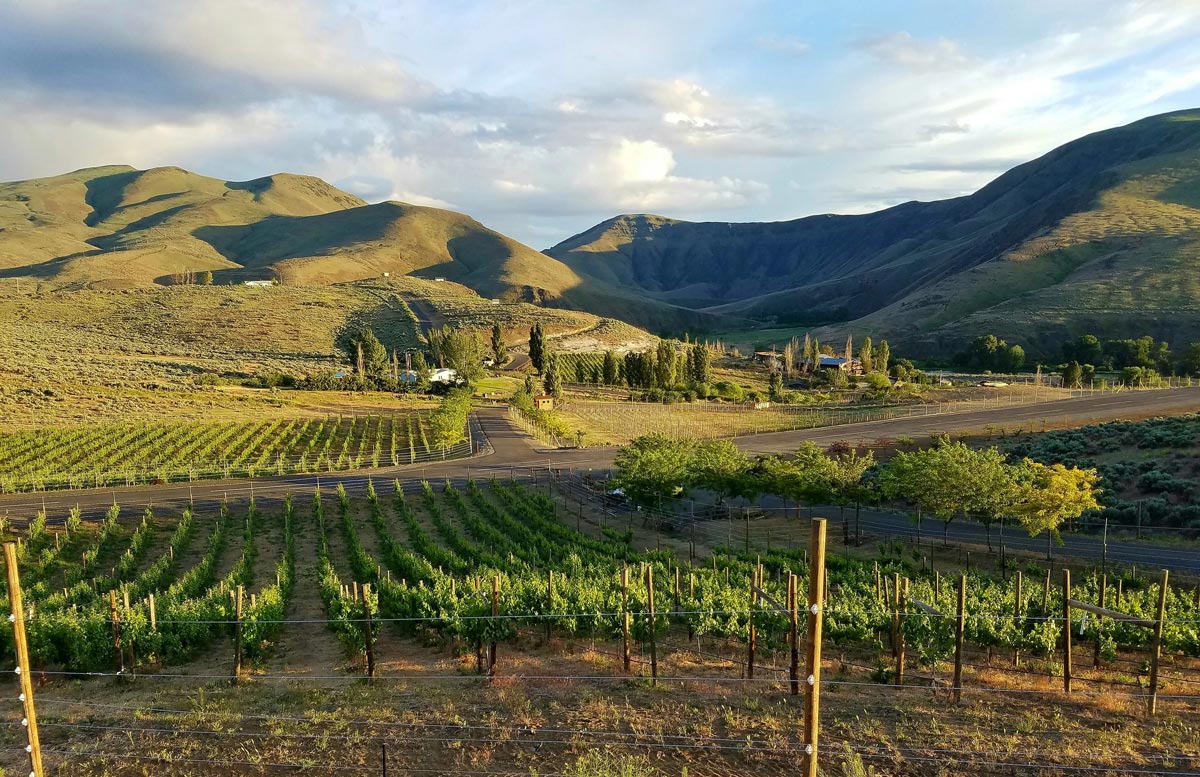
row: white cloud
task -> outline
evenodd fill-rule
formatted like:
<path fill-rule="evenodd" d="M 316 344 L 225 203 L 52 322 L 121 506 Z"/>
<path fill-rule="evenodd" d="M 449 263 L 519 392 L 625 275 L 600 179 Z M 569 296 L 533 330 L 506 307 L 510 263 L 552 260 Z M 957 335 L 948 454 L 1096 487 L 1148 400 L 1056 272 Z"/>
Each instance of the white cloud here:
<path fill-rule="evenodd" d="M 929 71 L 960 66 L 969 60 L 960 43 L 942 37 L 931 40 L 918 40 L 905 30 L 890 35 L 859 41 L 859 47 L 886 63 L 917 71 Z"/>
<path fill-rule="evenodd" d="M 788 54 L 794 56 L 801 56 L 809 53 L 811 47 L 808 42 L 800 38 L 793 36 L 773 34 L 760 35 L 755 43 L 762 49 Z"/>
<path fill-rule="evenodd" d="M 667 148 L 653 141 L 633 141 L 622 138 L 612 155 L 613 170 L 619 182 L 649 182 L 665 180 L 675 166 L 674 154 Z"/>
<path fill-rule="evenodd" d="M 908 31 L 847 29 L 838 39 L 852 42 L 839 53 L 788 21 L 790 7 L 769 5 L 734 23 L 716 0 L 618 9 L 606 3 L 520 1 L 521 14 L 489 4 L 448 5 L 428 0 L 327 4 L 314 0 L 198 0 L 188 4 L 0 1 L 0 178 L 22 178 L 96 164 L 181 165 L 207 174 L 244 179 L 282 170 L 319 175 L 370 201 L 392 198 L 464 211 L 530 242 L 581 230 L 619 211 L 640 210 L 687 218 L 766 219 L 890 204 L 898 198 L 950 196 L 977 188 L 1004 168 L 1082 134 L 1200 99 L 1200 6 L 1186 0 L 1100 4 L 1088 14 L 1039 8 L 1039 35 L 1012 37 L 983 25 L 960 41 L 932 18 L 906 15 Z M 1020 5 L 1002 11 L 1022 19 Z"/>

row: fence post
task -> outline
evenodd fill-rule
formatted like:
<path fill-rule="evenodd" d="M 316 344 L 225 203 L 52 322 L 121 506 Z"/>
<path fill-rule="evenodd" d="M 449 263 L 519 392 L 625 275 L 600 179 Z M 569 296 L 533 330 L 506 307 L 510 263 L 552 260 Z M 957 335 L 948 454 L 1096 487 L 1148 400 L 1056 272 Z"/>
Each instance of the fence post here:
<path fill-rule="evenodd" d="M 649 635 L 651 654 L 652 685 L 657 686 L 657 658 L 656 635 L 655 600 L 653 577 L 653 566 L 648 564 L 646 568 L 646 584 L 648 599 L 649 625 Z"/>
<path fill-rule="evenodd" d="M 628 565 L 622 567 L 621 576 L 622 614 L 622 657 L 624 672 L 628 674 L 631 668 L 630 645 L 630 615 L 628 607 Z"/>
<path fill-rule="evenodd" d="M 495 640 L 495 630 L 493 626 L 492 632 L 493 638 L 489 645 L 488 656 L 488 673 L 489 679 L 494 678 L 497 659 L 497 643 Z M 492 598 L 492 617 L 495 618 L 499 616 L 499 592 L 500 582 L 498 574 L 493 577 Z"/>
<path fill-rule="evenodd" d="M 757 566 L 751 572 L 750 593 L 750 608 L 748 612 L 748 646 L 746 678 L 754 679 L 754 671 L 756 640 L 756 633 L 754 617 L 758 599 L 756 589 L 758 582 L 758 571 Z"/>
<path fill-rule="evenodd" d="M 149 603 L 150 623 L 152 631 L 157 631 L 156 602 L 155 595 L 152 591 L 149 595 Z"/>
<path fill-rule="evenodd" d="M 966 574 L 962 574 L 959 581 L 957 610 L 955 630 L 955 660 L 953 685 L 956 705 L 961 701 L 962 687 L 962 669 L 965 623 L 966 590 L 967 580 Z"/>
<path fill-rule="evenodd" d="M 799 695 L 798 656 L 799 652 L 798 637 L 798 601 L 797 578 L 795 574 L 789 571 L 788 582 L 789 637 L 790 651 L 790 692 L 792 696 Z"/>
<path fill-rule="evenodd" d="M 898 645 L 897 670 L 896 685 L 903 685 L 906 665 L 906 642 L 904 630 L 909 589 L 909 578 L 904 578 L 897 591 L 897 607 Z"/>
<path fill-rule="evenodd" d="M 1102 631 L 1103 617 L 1098 615 L 1097 618 L 1097 635 L 1094 649 L 1093 664 L 1093 668 L 1099 668 L 1102 640 Z M 1099 606 L 1104 609 L 1107 605 L 1107 574 L 1102 576 L 1100 588 L 1099 601 Z"/>
<path fill-rule="evenodd" d="M 804 725 L 807 777 L 818 777 L 819 701 L 821 673 L 821 657 L 823 618 L 823 598 L 825 573 L 826 519 L 813 520 L 810 548 L 808 623 L 807 638 L 807 656 L 808 684 L 806 692 Z"/>
<path fill-rule="evenodd" d="M 236 621 L 234 638 L 235 644 L 234 667 L 232 682 L 235 686 L 238 683 L 242 668 L 243 652 L 243 614 L 244 588 L 241 584 L 236 587 L 235 602 L 235 615 Z"/>
<path fill-rule="evenodd" d="M 547 617 L 545 627 L 545 638 L 548 643 L 551 636 L 551 629 L 550 614 L 553 608 L 554 573 L 552 569 L 547 571 L 547 581 L 548 585 L 547 594 Z"/>
<path fill-rule="evenodd" d="M 370 601 L 371 583 L 364 583 L 361 588 L 364 613 L 364 629 L 367 677 L 372 681 L 375 675 L 375 661 L 373 645 L 374 639 L 373 621 Z"/>
<path fill-rule="evenodd" d="M 109 593 L 110 605 L 110 617 L 112 626 L 114 658 L 114 664 L 118 673 L 122 673 L 124 668 L 124 658 L 121 644 L 120 623 L 120 619 L 117 606 L 116 593 L 115 589 L 110 589 Z"/>
<path fill-rule="evenodd" d="M 33 691 L 32 674 L 25 629 L 24 610 L 15 543 L 6 541 L 3 546 L 6 565 L 8 593 L 11 609 L 11 618 L 17 663 L 16 670 L 19 678 L 27 738 L 30 764 L 30 777 L 43 777 L 44 774 Z"/>
<path fill-rule="evenodd" d="M 1064 654 L 1063 673 L 1063 689 L 1065 694 L 1070 694 L 1071 690 L 1072 654 L 1072 642 L 1070 612 L 1071 582 L 1069 568 L 1063 568 L 1063 575 L 1063 643 Z"/>
<path fill-rule="evenodd" d="M 1022 589 L 1023 577 L 1022 572 L 1018 569 L 1016 573 L 1016 581 L 1015 602 L 1014 607 L 1015 611 L 1014 620 L 1019 627 L 1022 614 L 1023 600 Z M 1020 651 L 1018 646 L 1014 651 L 1013 657 L 1014 667 L 1020 668 Z"/>
<path fill-rule="evenodd" d="M 1149 689 L 1148 711 L 1150 716 L 1155 716 L 1157 709 L 1158 673 L 1163 629 L 1166 612 L 1166 603 L 1168 588 L 1168 570 L 1163 569 L 1161 574 L 1159 595 L 1156 619 L 1153 635 Z"/>

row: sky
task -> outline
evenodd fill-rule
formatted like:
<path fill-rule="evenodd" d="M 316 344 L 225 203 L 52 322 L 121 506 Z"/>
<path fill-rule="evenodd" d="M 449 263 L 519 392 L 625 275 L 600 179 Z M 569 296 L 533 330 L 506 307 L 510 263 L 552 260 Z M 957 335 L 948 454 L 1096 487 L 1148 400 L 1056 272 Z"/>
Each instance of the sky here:
<path fill-rule="evenodd" d="M 157 0 L 151 3 L 113 0 L 0 0 L 0 181 L 34 178 L 102 164 L 175 165 L 225 180 L 246 180 L 281 171 L 316 175 L 371 202 L 391 199 L 457 210 L 539 249 L 549 246 L 617 214 L 647 212 L 691 220 L 730 221 L 784 220 L 819 213 L 862 213 L 905 202 L 968 195 L 1006 170 L 1079 136 L 1167 111 L 1200 107 L 1200 3 L 1195 0 L 943 0 L 867 0 L 839 4 L 807 0 L 550 0 L 352 0 Z"/>

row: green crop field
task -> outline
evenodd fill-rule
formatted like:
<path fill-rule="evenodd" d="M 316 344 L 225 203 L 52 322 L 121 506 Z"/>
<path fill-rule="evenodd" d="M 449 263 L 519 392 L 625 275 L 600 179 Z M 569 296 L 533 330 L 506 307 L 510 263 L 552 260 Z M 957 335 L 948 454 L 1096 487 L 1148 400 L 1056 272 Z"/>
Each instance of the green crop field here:
<path fill-rule="evenodd" d="M 186 423 L 174 422 L 113 423 L 0 434 L 0 492 L 63 488 L 97 487 L 206 478 L 335 471 L 409 463 L 442 456 L 430 443 L 427 415 L 411 412 L 381 415 L 280 418 L 255 422 Z"/>
<path fill-rule="evenodd" d="M 318 771 L 350 759 L 377 764 L 379 744 L 314 713 L 290 713 L 284 728 L 265 724 L 285 696 L 354 717 L 364 727 L 388 726 L 393 769 L 451 773 L 466 763 L 487 762 L 489 771 L 536 763 L 546 770 L 579 757 L 571 743 L 601 747 L 624 759 L 656 747 L 653 775 L 678 774 L 702 748 L 708 774 L 763 774 L 793 768 L 802 749 L 796 724 L 800 710 L 789 695 L 789 613 L 789 580 L 806 592 L 810 565 L 803 549 L 703 547 L 694 561 L 678 555 L 679 544 L 643 548 L 645 531 L 622 513 L 579 508 L 520 483 L 396 484 L 358 496 L 338 488 L 275 503 L 126 511 L 115 505 L 96 523 L 77 513 L 32 519 L 18 552 L 31 656 L 44 708 L 41 737 L 52 763 L 84 777 L 143 773 L 119 767 L 128 760 L 149 759 L 169 740 L 182 766 L 211 752 L 213 735 L 246 743 L 260 763 L 301 761 Z M 1057 728 L 1056 748 L 1037 759 L 1050 764 L 1150 768 L 1164 746 L 1195 759 L 1190 683 L 1200 681 L 1200 607 L 1190 589 L 1167 589 L 1159 708 L 1174 720 L 1151 741 L 1127 740 L 1118 757 L 1106 749 L 1145 718 L 1129 713 L 1143 702 L 1124 692 L 1139 675 L 1153 635 L 1135 624 L 1075 617 L 1069 626 L 1086 657 L 1099 650 L 1098 669 L 1077 658 L 1078 679 L 1111 694 L 1103 699 L 1088 690 L 1066 700 L 1053 692 L 1062 598 L 1030 564 L 1025 586 L 976 569 L 966 576 L 964 706 L 939 702 L 955 650 L 955 620 L 929 614 L 954 612 L 957 593 L 932 572 L 891 551 L 874 559 L 829 557 L 823 642 L 833 660 L 822 680 L 829 743 L 891 742 L 893 757 L 928 758 L 952 740 L 967 764 L 987 757 L 972 731 L 988 716 L 988 750 L 1027 750 L 1047 725 Z M 891 579 L 909 581 L 899 623 L 907 648 L 911 686 L 897 687 L 880 639 L 894 624 Z M 898 733 L 856 728 L 844 716 L 849 709 L 880 711 L 898 704 L 921 713 Z M 1143 577 L 1123 574 L 1122 610 L 1153 618 L 1158 588 Z M 3 766 L 18 767 L 20 729 L 0 731 Z M 1083 574 L 1072 590 L 1076 601 L 1099 601 L 1100 578 Z M 487 727 L 464 726 L 462 712 L 487 707 Z M 616 737 L 609 715 L 647 723 Z M 989 657 L 1022 654 L 1020 670 Z M 113 700 L 97 705 L 94 698 L 111 687 Z M 375 683 L 358 685 L 355 679 L 373 671 Z M 317 740 L 339 736 L 331 750 Z"/>

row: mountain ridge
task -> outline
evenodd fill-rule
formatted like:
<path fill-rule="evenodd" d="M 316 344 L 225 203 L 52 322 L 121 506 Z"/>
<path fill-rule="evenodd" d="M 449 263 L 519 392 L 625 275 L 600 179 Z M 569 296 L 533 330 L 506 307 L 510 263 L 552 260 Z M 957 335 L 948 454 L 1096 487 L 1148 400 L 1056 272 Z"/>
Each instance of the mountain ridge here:
<path fill-rule="evenodd" d="M 815 329 L 822 338 L 864 333 L 900 341 L 915 352 L 944 350 L 947 345 L 986 331 L 1051 350 L 1056 340 L 1093 328 L 1104 334 L 1200 339 L 1200 109 L 1156 116 L 1082 137 L 1006 172 L 973 194 L 940 201 L 908 202 L 866 215 L 822 214 L 776 222 L 689 222 L 654 214 L 619 214 L 540 252 L 462 213 L 397 202 L 368 203 L 313 176 L 278 173 L 244 181 L 223 181 L 171 166 L 143 170 L 113 164 L 27 181 L 0 183 L 0 278 L 33 279 L 59 289 L 155 286 L 210 270 L 218 283 L 274 277 L 290 284 L 333 284 L 394 275 L 449 279 L 486 297 L 577 309 L 665 332 L 717 333 L 765 328 Z"/>

